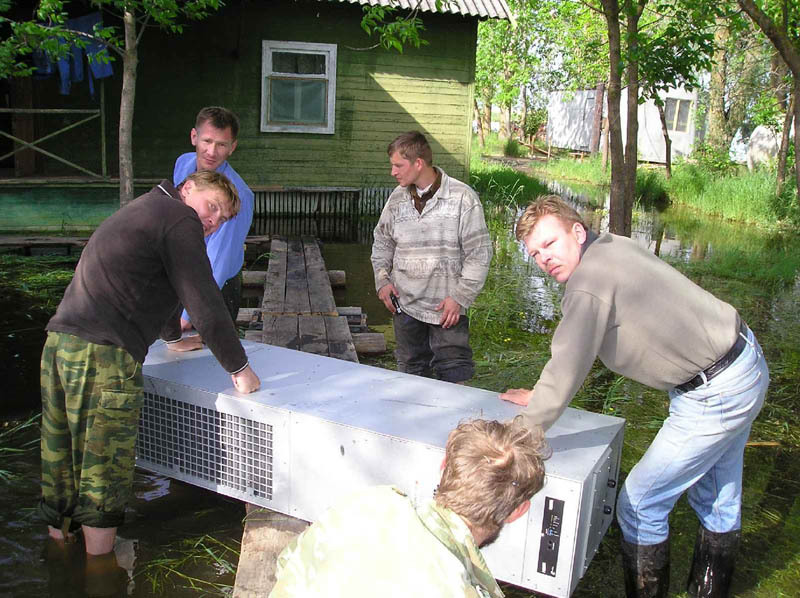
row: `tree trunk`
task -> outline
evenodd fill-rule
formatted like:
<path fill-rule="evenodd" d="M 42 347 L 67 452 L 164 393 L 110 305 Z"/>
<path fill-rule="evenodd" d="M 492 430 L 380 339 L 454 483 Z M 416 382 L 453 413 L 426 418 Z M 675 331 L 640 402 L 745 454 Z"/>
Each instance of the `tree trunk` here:
<path fill-rule="evenodd" d="M 620 107 L 621 97 L 621 41 L 619 15 L 619 5 L 617 0 L 601 0 L 608 29 L 610 72 L 608 87 L 608 104 L 609 138 L 611 162 L 611 174 L 609 220 L 609 231 L 616 234 L 623 234 L 624 230 L 625 181 L 624 174 L 625 161 L 623 151 Z"/>
<path fill-rule="evenodd" d="M 786 110 L 782 132 L 782 136 L 778 156 L 776 183 L 776 196 L 780 196 L 782 191 L 785 180 L 788 151 L 788 147 L 791 134 L 790 126 L 791 127 L 794 109 L 794 95 L 789 100 L 788 106 Z"/>
<path fill-rule="evenodd" d="M 797 124 L 800 123 L 800 73 L 793 73 L 793 95 L 792 100 L 794 111 L 794 127 L 795 149 L 795 177 L 798 201 L 800 205 L 800 153 L 797 149 L 800 145 L 800 126 Z"/>
<path fill-rule="evenodd" d="M 504 140 L 508 140 L 512 138 L 511 123 L 511 106 L 503 106 L 501 109 L 501 118 L 500 137 Z"/>
<path fill-rule="evenodd" d="M 492 106 L 491 101 L 487 98 L 483 98 L 483 112 L 482 121 L 485 132 L 486 130 L 486 135 L 490 135 L 492 131 L 491 127 L 492 117 Z"/>
<path fill-rule="evenodd" d="M 477 99 L 474 99 L 474 107 L 475 119 L 477 124 L 478 136 L 479 134 L 480 147 L 485 147 L 485 134 L 482 121 L 481 115 L 478 104 Z"/>
<path fill-rule="evenodd" d="M 123 58 L 123 77 L 120 106 L 119 127 L 119 168 L 120 190 L 120 205 L 123 206 L 132 200 L 134 196 L 134 190 L 133 183 L 134 179 L 132 149 L 132 130 L 138 58 L 137 53 L 136 25 L 135 16 L 132 12 L 126 11 L 123 16 L 125 35 L 125 50 Z"/>
<path fill-rule="evenodd" d="M 708 118 L 708 132 L 706 138 L 706 143 L 718 152 L 726 153 L 731 141 L 727 139 L 726 128 L 727 118 L 725 108 L 725 93 L 728 65 L 728 55 L 726 46 L 730 33 L 726 20 L 719 16 L 717 20 L 717 27 L 715 33 L 715 45 L 710 82 Z"/>
<path fill-rule="evenodd" d="M 624 228 L 621 234 L 630 237 L 632 230 L 632 214 L 635 197 L 636 176 L 638 163 L 638 119 L 639 75 L 638 60 L 635 58 L 639 50 L 638 37 L 638 22 L 648 0 L 639 0 L 634 4 L 633 0 L 626 0 L 626 40 L 628 61 L 626 70 L 627 80 L 627 111 L 625 157 L 625 165 Z"/>
<path fill-rule="evenodd" d="M 522 113 L 520 127 L 520 140 L 525 141 L 526 137 L 528 114 L 527 91 L 526 87 L 524 85 L 521 92 L 522 106 Z"/>
<path fill-rule="evenodd" d="M 669 135 L 665 114 L 664 105 L 659 103 L 657 106 L 662 127 L 662 132 L 665 143 L 665 175 L 667 180 L 671 179 L 671 139 Z"/>
<path fill-rule="evenodd" d="M 769 77 L 770 86 L 773 90 L 778 106 L 784 111 L 792 112 L 788 105 L 792 95 L 788 91 L 784 81 L 786 76 L 789 74 L 789 70 L 778 52 L 776 50 L 771 57 L 771 61 Z M 786 30 L 784 25 L 784 32 Z"/>
<path fill-rule="evenodd" d="M 800 151 L 796 148 L 800 148 L 800 100 L 800 54 L 786 33 L 777 28 L 769 17 L 751 0 L 737 0 L 741 8 L 747 13 L 774 45 L 792 73 L 793 81 L 794 122 L 795 142 L 795 174 L 797 193 L 797 200 L 800 204 Z"/>
<path fill-rule="evenodd" d="M 594 154 L 598 153 L 600 146 L 602 123 L 602 117 L 605 92 L 605 81 L 600 81 L 597 85 L 595 93 L 595 98 L 593 119 L 591 136 L 590 140 L 589 149 L 590 153 Z"/>

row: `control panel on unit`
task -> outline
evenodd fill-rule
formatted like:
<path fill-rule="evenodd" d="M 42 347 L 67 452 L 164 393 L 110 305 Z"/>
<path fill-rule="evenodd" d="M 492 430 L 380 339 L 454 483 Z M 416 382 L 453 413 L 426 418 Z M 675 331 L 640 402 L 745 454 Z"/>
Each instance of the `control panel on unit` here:
<path fill-rule="evenodd" d="M 557 565 L 565 501 L 548 497 L 545 500 L 545 506 L 543 516 L 538 565 L 538 572 L 552 577 L 556 576 Z"/>

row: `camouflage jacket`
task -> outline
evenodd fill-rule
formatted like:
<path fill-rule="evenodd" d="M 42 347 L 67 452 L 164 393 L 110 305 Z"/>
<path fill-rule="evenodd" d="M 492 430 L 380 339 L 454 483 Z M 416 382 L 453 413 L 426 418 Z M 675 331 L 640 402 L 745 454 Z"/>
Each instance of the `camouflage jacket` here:
<path fill-rule="evenodd" d="M 305 597 L 392 598 L 396 597 L 423 596 L 427 598 L 502 598 L 503 594 L 487 566 L 465 522 L 453 512 L 430 501 L 415 508 L 409 499 L 397 489 L 389 486 L 377 486 L 352 496 L 345 503 L 327 511 L 320 519 L 291 542 L 278 558 L 276 584 L 270 594 L 270 598 Z"/>

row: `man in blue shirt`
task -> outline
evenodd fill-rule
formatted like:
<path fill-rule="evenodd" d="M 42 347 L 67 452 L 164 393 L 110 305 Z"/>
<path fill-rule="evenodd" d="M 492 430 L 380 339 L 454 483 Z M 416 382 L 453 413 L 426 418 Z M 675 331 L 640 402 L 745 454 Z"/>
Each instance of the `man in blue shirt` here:
<path fill-rule="evenodd" d="M 222 107 L 211 106 L 201 109 L 196 118 L 195 127 L 191 130 L 190 139 L 196 151 L 183 154 L 177 158 L 174 169 L 173 182 L 177 186 L 189 175 L 197 171 L 216 171 L 226 176 L 236 187 L 241 203 L 241 209 L 235 217 L 221 225 L 217 231 L 206 237 L 207 254 L 211 264 L 214 279 L 220 288 L 232 318 L 236 320 L 241 299 L 241 270 L 244 258 L 244 245 L 252 220 L 255 195 L 227 160 L 236 148 L 239 125 L 238 119 L 234 113 Z M 187 330 L 192 327 L 188 313 L 184 310 L 181 317 L 182 329 Z"/>

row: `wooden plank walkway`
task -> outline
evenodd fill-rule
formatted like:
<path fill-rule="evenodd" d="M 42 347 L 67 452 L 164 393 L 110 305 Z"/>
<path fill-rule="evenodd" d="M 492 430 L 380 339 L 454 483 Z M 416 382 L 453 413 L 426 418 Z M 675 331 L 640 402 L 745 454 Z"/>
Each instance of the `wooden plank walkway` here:
<path fill-rule="evenodd" d="M 287 239 L 276 237 L 271 241 L 270 258 L 264 282 L 264 294 L 260 309 L 250 309 L 250 328 L 244 336 L 249 340 L 356 362 L 358 360 L 346 316 L 338 314 L 334 299 L 330 280 L 316 239 L 309 237 Z"/>
<path fill-rule="evenodd" d="M 245 339 L 355 362 L 358 360 L 346 315 L 339 315 L 334 300 L 330 280 L 316 239 L 309 237 L 287 239 L 276 237 L 271 242 L 269 266 L 264 278 L 264 294 L 260 309 L 241 309 L 238 321 L 249 320 L 250 329 L 245 332 Z M 253 505 L 248 504 L 240 555 L 232 598 L 262 598 L 268 595 L 276 580 L 276 561 L 279 554 L 291 540 L 307 526 L 307 522 Z M 250 272 L 248 283 L 256 282 L 260 275 Z"/>

